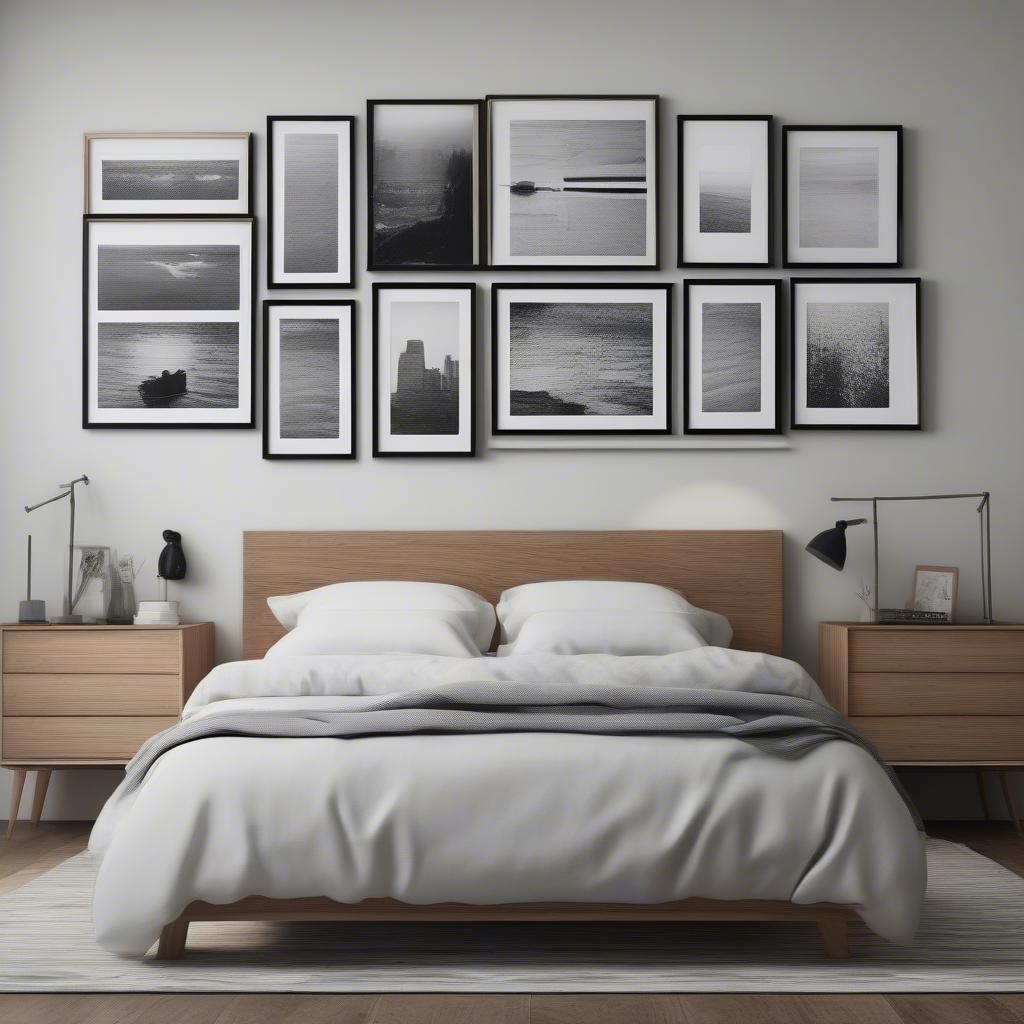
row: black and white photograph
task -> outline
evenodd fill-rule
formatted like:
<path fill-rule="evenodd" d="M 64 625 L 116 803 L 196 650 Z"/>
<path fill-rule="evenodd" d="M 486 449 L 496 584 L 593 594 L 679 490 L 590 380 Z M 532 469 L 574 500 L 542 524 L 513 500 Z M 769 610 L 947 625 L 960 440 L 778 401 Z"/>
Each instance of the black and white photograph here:
<path fill-rule="evenodd" d="M 786 266 L 844 266 L 889 267 L 902 265 L 902 126 L 831 127 L 827 126 L 785 126 L 783 148 L 784 171 L 783 208 Z"/>
<path fill-rule="evenodd" d="M 946 622 L 951 623 L 955 620 L 959 570 L 957 566 L 917 565 L 915 569 L 912 605 L 914 610 L 939 613 L 944 616 Z"/>
<path fill-rule="evenodd" d="M 488 96 L 490 151 L 491 264 L 499 267 L 538 269 L 650 269 L 658 266 L 657 208 L 657 97 L 532 97 Z"/>
<path fill-rule="evenodd" d="M 771 183 L 771 117 L 766 115 L 732 116 L 677 116 L 678 176 L 678 266 L 718 267 L 770 265 L 772 244 Z"/>
<path fill-rule="evenodd" d="M 367 104 L 368 270 L 461 270 L 478 268 L 482 262 L 482 164 L 485 105 L 483 100 L 370 100 Z"/>
<path fill-rule="evenodd" d="M 263 304 L 264 345 L 263 430 L 263 456 L 267 459 L 355 459 L 355 305 L 352 300 L 323 301 L 285 300 L 265 300 Z"/>
<path fill-rule="evenodd" d="M 253 427 L 253 277 L 254 225 L 252 219 L 153 219 L 89 218 L 85 220 L 83 360 L 83 427 Z"/>
<path fill-rule="evenodd" d="M 864 279 L 854 280 L 824 279 L 792 279 L 791 284 L 791 311 L 793 395 L 792 427 L 801 428 L 919 429 L 920 283 L 918 279 Z"/>
<path fill-rule="evenodd" d="M 353 282 L 353 163 L 354 157 L 353 116 L 295 116 L 269 116 L 267 122 L 268 254 L 267 267 L 268 287 L 311 288 L 350 287 Z"/>
<path fill-rule="evenodd" d="M 88 133 L 85 137 L 86 214 L 131 217 L 252 215 L 251 134 L 247 132 L 228 133 Z"/>
<path fill-rule="evenodd" d="M 781 282 L 769 280 L 687 280 L 684 286 L 684 432 L 690 434 L 777 434 L 781 432 L 781 367 L 780 352 Z"/>
<path fill-rule="evenodd" d="M 497 434 L 657 434 L 670 432 L 671 385 L 670 380 L 670 285 L 529 285 L 495 284 L 492 289 L 492 433 Z"/>
<path fill-rule="evenodd" d="M 475 455 L 475 285 L 373 284 L 374 311 L 374 456 L 403 455 Z"/>

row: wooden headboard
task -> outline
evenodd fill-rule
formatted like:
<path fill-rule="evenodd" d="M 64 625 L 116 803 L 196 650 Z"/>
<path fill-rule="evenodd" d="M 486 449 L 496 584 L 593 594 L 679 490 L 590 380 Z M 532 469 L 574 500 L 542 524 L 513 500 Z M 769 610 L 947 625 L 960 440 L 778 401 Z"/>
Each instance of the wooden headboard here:
<path fill-rule="evenodd" d="M 336 582 L 364 580 L 410 580 L 448 583 L 470 588 L 494 603 L 504 589 L 524 583 L 555 579 L 596 579 L 642 581 L 672 587 L 696 605 L 726 615 L 734 628 L 733 647 L 778 654 L 782 652 L 783 587 L 781 530 L 731 530 L 727 531 L 625 531 L 245 532 L 243 539 L 243 657 L 259 658 L 285 633 L 266 606 L 268 596 L 293 593 Z"/>

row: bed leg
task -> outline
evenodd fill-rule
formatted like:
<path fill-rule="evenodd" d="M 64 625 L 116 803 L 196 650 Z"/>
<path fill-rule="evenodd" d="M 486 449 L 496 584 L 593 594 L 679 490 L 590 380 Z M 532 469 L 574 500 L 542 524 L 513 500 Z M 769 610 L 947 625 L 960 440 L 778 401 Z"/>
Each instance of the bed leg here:
<path fill-rule="evenodd" d="M 180 959 L 183 955 L 189 926 L 189 920 L 180 918 L 165 926 L 161 931 L 156 958 L 162 960 Z"/>
<path fill-rule="evenodd" d="M 844 959 L 850 956 L 847 921 L 842 918 L 830 918 L 819 918 L 817 924 L 822 944 L 826 955 L 832 958 Z"/>

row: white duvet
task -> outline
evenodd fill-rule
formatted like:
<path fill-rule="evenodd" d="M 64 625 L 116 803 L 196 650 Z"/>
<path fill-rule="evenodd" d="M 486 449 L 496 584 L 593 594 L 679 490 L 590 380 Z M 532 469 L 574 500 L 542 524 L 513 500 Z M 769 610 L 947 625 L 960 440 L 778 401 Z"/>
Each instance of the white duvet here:
<path fill-rule="evenodd" d="M 924 842 L 899 794 L 870 754 L 851 742 L 829 741 L 797 760 L 783 759 L 740 739 L 722 735 L 620 735 L 508 732 L 479 734 L 378 736 L 344 739 L 213 737 L 186 743 L 165 753 L 134 792 L 116 791 L 94 828 L 89 849 L 102 857 L 93 902 L 98 943 L 120 954 L 142 954 L 193 899 L 225 904 L 251 895 L 285 898 L 320 896 L 346 903 L 385 896 L 413 904 L 454 901 L 476 904 L 549 901 L 655 903 L 697 897 L 716 899 L 774 899 L 854 905 L 870 928 L 895 942 L 909 942 L 916 929 L 925 887 Z M 544 654 L 471 659 L 402 655 L 296 657 L 220 665 L 198 686 L 183 714 L 190 718 L 243 708 L 343 710 L 351 697 L 478 680 L 746 690 L 797 696 L 825 703 L 816 685 L 798 665 L 782 658 L 713 648 L 655 657 Z"/>

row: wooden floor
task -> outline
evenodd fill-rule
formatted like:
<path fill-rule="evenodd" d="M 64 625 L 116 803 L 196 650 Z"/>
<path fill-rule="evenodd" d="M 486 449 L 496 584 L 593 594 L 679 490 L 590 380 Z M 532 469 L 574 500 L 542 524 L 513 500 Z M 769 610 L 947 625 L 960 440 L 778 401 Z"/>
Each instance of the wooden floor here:
<path fill-rule="evenodd" d="M 0 994 L 1 1024 L 252 1024 L 586 1024 L 1024 1024 L 1024 995 L 713 995 L 292 995 Z M 0 838 L 0 894 L 21 885 L 85 848 L 90 823 L 43 823 L 34 829 L 22 822 L 9 840 Z M 1009 823 L 933 823 L 928 830 L 933 835 L 965 844 L 1024 876 L 1024 841 L 1016 837 Z"/>

